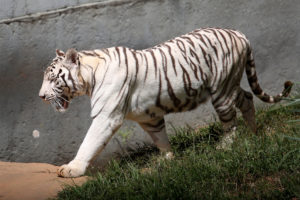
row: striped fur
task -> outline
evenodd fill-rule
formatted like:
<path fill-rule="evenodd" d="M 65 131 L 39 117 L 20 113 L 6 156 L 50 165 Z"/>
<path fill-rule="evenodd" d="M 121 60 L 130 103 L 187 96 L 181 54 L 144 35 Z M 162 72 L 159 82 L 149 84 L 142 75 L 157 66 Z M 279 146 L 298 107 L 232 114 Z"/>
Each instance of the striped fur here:
<path fill-rule="evenodd" d="M 135 50 L 124 47 L 115 47 L 104 49 L 77 52 L 73 49 L 68 50 L 66 54 L 58 50 L 56 57 L 45 72 L 43 84 L 39 95 L 44 99 L 52 102 L 58 110 L 63 111 L 68 107 L 69 102 L 74 96 L 87 95 L 91 96 L 91 116 L 94 121 L 75 159 L 60 169 L 59 175 L 69 177 L 82 175 L 89 163 L 96 153 L 102 150 L 109 139 L 120 126 L 125 118 L 138 122 L 144 130 L 148 132 L 159 149 L 166 152 L 170 151 L 170 145 L 165 130 L 164 115 L 173 112 L 180 112 L 194 109 L 200 104 L 210 99 L 218 115 L 224 126 L 229 128 L 233 126 L 236 118 L 236 108 L 240 109 L 250 128 L 255 132 L 256 128 L 254 114 L 255 113 L 252 94 L 242 89 L 239 84 L 245 69 L 249 84 L 254 94 L 263 101 L 269 103 L 275 103 L 289 94 L 292 84 L 291 82 L 286 82 L 283 92 L 275 96 L 271 96 L 263 92 L 258 82 L 255 67 L 252 51 L 248 40 L 241 32 L 232 30 L 212 28 L 199 29 L 151 48 L 143 50 Z M 97 139 L 97 134 L 104 135 Z"/>

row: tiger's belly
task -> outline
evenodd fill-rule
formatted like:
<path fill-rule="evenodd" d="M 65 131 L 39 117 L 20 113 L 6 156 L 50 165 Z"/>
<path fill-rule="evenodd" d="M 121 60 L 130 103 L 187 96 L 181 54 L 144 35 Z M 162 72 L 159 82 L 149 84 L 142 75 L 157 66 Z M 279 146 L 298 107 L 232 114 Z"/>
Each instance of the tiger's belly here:
<path fill-rule="evenodd" d="M 166 90 L 165 91 L 161 91 L 160 95 L 151 91 L 148 92 L 147 95 L 141 96 L 145 93 L 138 95 L 132 95 L 132 100 L 129 106 L 130 108 L 128 113 L 125 118 L 139 122 L 143 122 L 151 120 L 151 119 L 160 118 L 169 113 L 183 112 L 195 109 L 196 107 L 205 102 L 210 98 L 210 92 L 206 89 L 200 90 L 200 89 L 192 93 L 188 94 L 185 90 L 177 91 L 174 96 L 170 95 L 170 91 Z"/>

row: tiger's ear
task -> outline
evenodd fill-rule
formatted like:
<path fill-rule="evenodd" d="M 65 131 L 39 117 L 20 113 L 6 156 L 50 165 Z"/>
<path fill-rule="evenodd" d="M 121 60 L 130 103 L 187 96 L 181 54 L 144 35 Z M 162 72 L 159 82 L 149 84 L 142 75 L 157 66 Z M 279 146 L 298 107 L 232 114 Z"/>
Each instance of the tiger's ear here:
<path fill-rule="evenodd" d="M 56 55 L 59 56 L 65 56 L 65 54 L 62 50 L 56 49 Z"/>
<path fill-rule="evenodd" d="M 73 48 L 72 48 L 68 50 L 67 49 L 65 60 L 68 62 L 75 64 L 77 64 L 78 60 L 78 55 L 77 51 Z"/>

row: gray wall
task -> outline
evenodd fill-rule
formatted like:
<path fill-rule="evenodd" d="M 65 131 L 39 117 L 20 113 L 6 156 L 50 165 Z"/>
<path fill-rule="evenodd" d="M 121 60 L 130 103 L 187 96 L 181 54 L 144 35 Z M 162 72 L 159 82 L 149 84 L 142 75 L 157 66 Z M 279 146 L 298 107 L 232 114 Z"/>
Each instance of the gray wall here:
<path fill-rule="evenodd" d="M 89 114 L 90 108 L 88 96 L 74 100 L 66 114 L 55 113 L 52 107 L 43 103 L 37 95 L 42 82 L 43 71 L 54 56 L 56 47 L 65 50 L 72 47 L 79 49 L 91 49 L 122 45 L 138 49 L 149 47 L 179 35 L 200 27 L 222 27 L 238 29 L 247 35 L 253 46 L 260 83 L 266 91 L 273 94 L 282 89 L 282 85 L 285 80 L 299 80 L 300 72 L 300 0 L 254 0 L 248 1 L 232 0 L 149 0 L 140 1 L 136 0 L 128 1 L 105 1 L 99 6 L 81 9 L 71 9 L 60 13 L 22 22 L 0 23 L 0 143 L 0 160 L 7 161 L 38 162 L 45 162 L 59 164 L 69 161 L 75 154 L 90 124 Z M 137 142 L 149 141 L 149 137 L 138 127 L 132 122 L 127 122 L 111 142 L 105 153 L 99 156 L 103 159 L 109 157 L 112 152 L 121 152 L 121 147 L 132 146 Z M 168 125 L 182 126 L 188 124 L 194 127 L 201 125 L 214 118 L 214 113 L 209 105 L 205 105 L 192 112 L 167 116 Z M 24 3 L 14 0 L 15 7 L 8 6 L 1 12 L 1 19 L 19 16 L 29 12 L 60 8 L 56 3 L 60 2 L 64 6 L 71 6 L 90 1 L 52 1 L 48 1 L 48 6 L 36 4 L 37 0 L 26 1 L 28 6 L 25 10 L 20 9 Z M 120 135 L 130 133 L 127 145 Z M 39 138 L 34 138 L 32 134 L 33 130 L 37 130 L 41 133 Z M 244 88 L 249 89 L 246 83 Z M 3 4 L 1 0 L 1 10 Z"/>
<path fill-rule="evenodd" d="M 7 19 L 32 14 L 39 12 L 51 11 L 51 10 L 64 8 L 67 7 L 80 5 L 86 3 L 90 3 L 104 1 L 106 0 L 49 0 L 16 0 L 1 0 L 0 3 L 0 19 Z"/>

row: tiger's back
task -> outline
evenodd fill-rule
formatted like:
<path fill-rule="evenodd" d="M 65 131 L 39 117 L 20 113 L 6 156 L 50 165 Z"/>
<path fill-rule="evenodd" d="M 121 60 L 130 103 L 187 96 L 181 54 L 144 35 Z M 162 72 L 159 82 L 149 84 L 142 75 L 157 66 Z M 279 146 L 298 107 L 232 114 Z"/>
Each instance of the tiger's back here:
<path fill-rule="evenodd" d="M 221 89 L 223 81 L 229 78 L 231 72 L 235 70 L 237 74 L 244 69 L 241 58 L 245 58 L 246 56 L 248 45 L 247 40 L 237 32 L 226 30 L 200 29 L 167 42 L 158 46 L 158 48 L 153 50 L 162 56 L 157 56 L 160 69 L 161 78 L 159 80 L 168 92 L 169 97 L 172 101 L 173 105 L 169 103 L 173 110 L 180 111 L 193 109 L 197 105 L 206 99 L 208 94 L 215 93 L 217 89 Z M 235 43 L 229 42 L 227 41 L 235 41 Z M 172 87 L 174 84 L 174 90 Z"/>
<path fill-rule="evenodd" d="M 145 114 L 153 116 L 160 116 L 172 112 L 180 112 L 193 109 L 203 102 L 210 98 L 211 94 L 215 94 L 222 91 L 225 80 L 230 79 L 234 75 L 234 80 L 231 84 L 239 85 L 245 66 L 249 44 L 244 35 L 236 31 L 221 29 L 199 29 L 185 35 L 173 39 L 149 49 L 141 50 L 135 50 L 124 47 L 115 47 L 104 50 L 109 55 L 114 55 L 113 58 L 117 64 L 117 70 L 123 70 L 122 73 L 126 74 L 125 78 L 121 81 L 123 86 L 130 84 L 131 91 L 129 92 L 131 96 L 127 106 L 128 118 L 138 120 Z"/>

